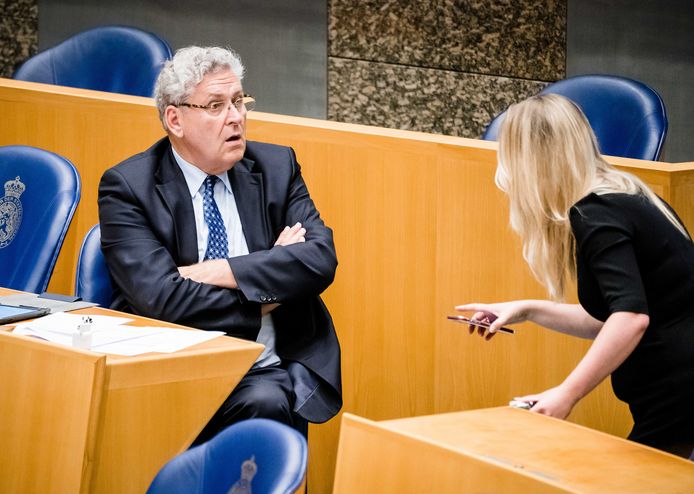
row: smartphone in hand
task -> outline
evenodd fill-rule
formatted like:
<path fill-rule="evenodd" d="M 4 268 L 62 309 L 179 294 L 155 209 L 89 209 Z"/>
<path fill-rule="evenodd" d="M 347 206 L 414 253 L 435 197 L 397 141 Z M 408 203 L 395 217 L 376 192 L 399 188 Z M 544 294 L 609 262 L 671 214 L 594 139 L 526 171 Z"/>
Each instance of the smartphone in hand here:
<path fill-rule="evenodd" d="M 491 323 L 483 321 L 478 320 L 474 320 L 462 315 L 450 315 L 446 318 L 462 323 L 475 326 L 480 327 L 487 329 L 490 327 Z M 505 327 L 501 327 L 496 331 L 503 334 L 515 334 L 515 330 Z"/>

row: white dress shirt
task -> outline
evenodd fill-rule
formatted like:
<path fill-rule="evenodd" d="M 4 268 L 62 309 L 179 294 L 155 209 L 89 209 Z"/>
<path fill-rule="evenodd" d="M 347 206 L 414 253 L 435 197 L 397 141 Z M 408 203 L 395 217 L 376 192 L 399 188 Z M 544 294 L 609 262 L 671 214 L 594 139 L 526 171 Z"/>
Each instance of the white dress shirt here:
<path fill-rule="evenodd" d="M 249 253 L 235 200 L 228 176 L 226 172 L 216 176 L 220 179 L 214 185 L 214 198 L 219 210 L 227 232 L 229 257 L 243 256 Z M 195 217 L 197 237 L 198 255 L 198 261 L 202 263 L 207 247 L 208 233 L 208 226 L 204 219 L 203 208 L 203 194 L 204 184 L 207 174 L 181 157 L 172 146 L 173 154 L 185 178 L 191 197 Z M 265 345 L 265 349 L 255 362 L 254 367 L 263 367 L 279 363 L 280 359 L 275 351 L 275 327 L 269 314 L 262 317 L 260 331 L 256 341 Z"/>

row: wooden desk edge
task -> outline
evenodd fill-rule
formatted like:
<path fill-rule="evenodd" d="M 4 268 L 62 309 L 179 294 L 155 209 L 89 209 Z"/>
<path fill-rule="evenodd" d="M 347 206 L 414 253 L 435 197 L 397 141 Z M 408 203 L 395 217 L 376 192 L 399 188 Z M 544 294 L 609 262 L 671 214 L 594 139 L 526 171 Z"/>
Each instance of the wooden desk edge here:
<path fill-rule="evenodd" d="M 372 423 L 376 423 L 389 430 L 398 433 L 449 449 L 445 444 L 430 440 L 416 434 L 403 431 L 397 427 L 397 423 L 401 423 L 418 419 L 430 417 L 440 417 L 451 416 L 483 410 L 496 411 L 504 411 L 512 413 L 529 413 L 543 420 L 549 420 L 564 424 L 566 426 L 585 431 L 590 434 L 606 437 L 613 441 L 618 441 L 627 444 L 632 447 L 644 448 L 659 454 L 663 454 L 689 465 L 692 463 L 689 460 L 662 450 L 639 443 L 595 429 L 572 422 L 508 406 L 503 406 L 476 410 L 470 410 L 403 418 L 380 421 L 369 421 Z M 362 418 L 357 416 L 346 413 L 343 415 L 350 415 L 353 417 Z M 454 452 L 460 450 L 453 448 Z"/>
<path fill-rule="evenodd" d="M 90 99 L 103 101 L 134 104 L 149 106 L 155 107 L 153 98 L 93 90 L 41 83 L 17 80 L 0 77 L 0 87 L 23 90 L 39 93 L 48 93 L 56 95 Z"/>
<path fill-rule="evenodd" d="M 516 468 L 509 464 L 495 459 L 489 456 L 480 455 L 473 452 L 453 447 L 426 437 L 392 427 L 384 426 L 384 423 L 390 421 L 374 421 L 348 413 L 344 413 L 342 417 L 341 431 L 346 430 L 345 425 L 352 425 L 365 430 L 381 429 L 405 438 L 409 440 L 425 444 L 448 452 L 458 456 L 463 456 L 485 464 L 490 464 L 514 474 L 521 476 L 553 486 L 562 491 L 580 493 L 558 482 L 541 475 Z M 338 467 L 340 463 L 338 449 Z"/>
<path fill-rule="evenodd" d="M 0 333 L 11 334 L 15 337 L 21 338 L 28 341 L 41 343 L 58 350 L 75 351 L 81 354 L 99 358 L 106 357 L 108 365 L 123 365 L 131 363 L 136 360 L 140 362 L 152 360 L 162 360 L 182 358 L 192 354 L 202 355 L 226 352 L 233 346 L 237 346 L 239 351 L 255 350 L 260 354 L 265 346 L 256 342 L 224 335 L 171 353 L 158 353 L 152 352 L 134 356 L 123 356 L 80 349 L 38 338 L 24 335 L 14 334 L 14 325 L 0 326 Z M 199 331 L 203 330 L 155 319 L 122 312 L 106 308 L 96 306 L 70 311 L 79 314 L 90 314 L 94 313 L 119 317 L 126 317 L 134 319 L 129 324 L 140 326 L 153 325 L 151 326 Z M 15 290 L 0 287 L 0 296 L 22 292 Z"/>

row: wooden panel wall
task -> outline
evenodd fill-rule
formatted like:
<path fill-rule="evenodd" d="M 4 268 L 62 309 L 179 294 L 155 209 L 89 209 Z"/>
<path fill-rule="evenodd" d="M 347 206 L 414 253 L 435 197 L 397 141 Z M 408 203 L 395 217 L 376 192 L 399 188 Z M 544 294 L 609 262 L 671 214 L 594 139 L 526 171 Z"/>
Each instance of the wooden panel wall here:
<path fill-rule="evenodd" d="M 26 338 L 15 337 L 0 330 L 0 366 L 2 382 L 0 387 L 0 435 L 2 439 L 0 451 L 0 492 L 87 492 L 83 479 L 90 476 L 93 466 L 92 461 L 96 447 L 94 432 L 98 424 L 105 374 L 105 356 L 92 354 Z"/>
<path fill-rule="evenodd" d="M 382 421 L 373 421 L 347 413 L 343 414 L 334 489 L 335 494 L 368 493 L 429 492 L 438 494 L 459 493 L 619 493 L 688 492 L 694 489 L 694 464 L 682 458 L 648 447 L 564 421 L 509 407 L 499 407 Z"/>
<path fill-rule="evenodd" d="M 251 114 L 248 125 L 249 139 L 294 146 L 313 198 L 326 221 L 334 230 L 339 263 L 336 281 L 323 295 L 333 315 L 343 351 L 344 410 L 374 420 L 504 405 L 514 396 L 542 390 L 559 383 L 584 354 L 588 343 L 570 337 L 553 334 L 526 323 L 515 336 L 500 335 L 491 342 L 469 337 L 464 327 L 446 320 L 454 305 L 466 302 L 545 297 L 523 262 L 519 242 L 507 226 L 507 200 L 493 185 L 496 162 L 496 143 L 258 113 Z M 145 148 L 163 134 L 151 101 L 147 99 L 1 80 L 0 85 L 0 144 L 32 144 L 50 149 L 71 158 L 81 172 L 85 191 L 51 287 L 54 291 L 71 291 L 78 241 L 96 220 L 96 189 L 102 170 Z M 675 165 L 609 158 L 641 176 L 678 210 L 690 229 L 694 231 L 694 164 Z M 623 436 L 631 426 L 626 408 L 613 397 L 607 383 L 578 405 L 571 417 L 574 422 Z M 339 419 L 310 429 L 309 483 L 311 492 L 331 491 L 339 427 Z"/>
<path fill-rule="evenodd" d="M 134 154 L 143 151 L 164 134 L 151 98 L 146 98 L 106 93 L 4 79 L 0 79 L 0 109 L 4 117 L 0 120 L 0 145 L 18 144 L 35 146 L 55 152 L 69 159 L 78 169 L 82 183 L 81 199 L 67 235 L 49 286 L 49 291 L 60 293 L 72 293 L 74 286 L 74 274 L 81 241 L 89 228 L 98 222 L 97 200 L 98 184 L 104 170 Z"/>

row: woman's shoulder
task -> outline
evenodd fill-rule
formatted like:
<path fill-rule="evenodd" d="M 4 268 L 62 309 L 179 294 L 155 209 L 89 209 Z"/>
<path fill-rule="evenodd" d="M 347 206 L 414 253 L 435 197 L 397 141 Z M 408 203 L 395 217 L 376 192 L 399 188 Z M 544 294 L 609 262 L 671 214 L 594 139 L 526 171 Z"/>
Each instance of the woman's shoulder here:
<path fill-rule="evenodd" d="M 617 206 L 622 207 L 640 207 L 647 206 L 651 203 L 647 197 L 639 193 L 633 194 L 617 192 L 612 193 L 598 194 L 593 192 L 582 198 L 573 205 L 572 209 L 613 207 Z"/>
<path fill-rule="evenodd" d="M 570 216 L 590 216 L 594 214 L 601 216 L 607 215 L 608 216 L 621 215 L 625 214 L 629 215 L 634 211 L 644 208 L 650 208 L 654 206 L 647 197 L 641 194 L 615 193 L 598 194 L 594 193 L 590 193 L 578 201 L 570 208 Z"/>
<path fill-rule="evenodd" d="M 639 212 L 654 207 L 647 198 L 640 194 L 614 193 L 601 194 L 591 193 L 575 203 L 571 208 L 569 214 L 570 221 L 574 230 L 591 229 L 595 227 L 602 227 L 610 225 L 617 226 L 621 229 L 626 228 L 631 224 L 631 218 L 639 216 Z"/>

